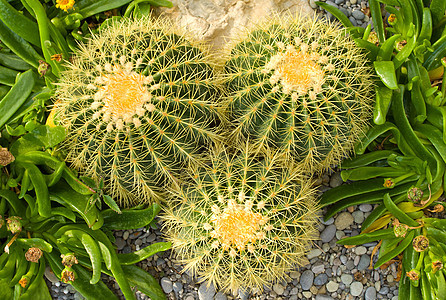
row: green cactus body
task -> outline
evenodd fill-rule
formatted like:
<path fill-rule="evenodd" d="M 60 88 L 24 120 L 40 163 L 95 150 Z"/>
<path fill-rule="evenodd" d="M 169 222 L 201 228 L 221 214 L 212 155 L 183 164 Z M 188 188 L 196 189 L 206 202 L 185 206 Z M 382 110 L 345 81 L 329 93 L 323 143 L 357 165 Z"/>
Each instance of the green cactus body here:
<path fill-rule="evenodd" d="M 366 60 L 365 56 L 343 29 L 311 18 L 289 17 L 257 27 L 233 47 L 225 65 L 224 80 L 229 93 L 228 108 L 229 119 L 235 124 L 234 138 L 246 137 L 260 149 L 264 146 L 274 147 L 303 163 L 305 170 L 322 171 L 346 156 L 366 127 L 372 99 L 372 70 Z"/>
<path fill-rule="evenodd" d="M 123 206 L 152 201 L 160 197 L 164 185 L 178 177 L 181 169 L 197 161 L 201 150 L 218 137 L 219 114 L 215 101 L 218 91 L 213 82 L 213 67 L 209 63 L 210 57 L 202 47 L 187 40 L 185 36 L 174 33 L 171 25 L 165 21 L 133 20 L 125 19 L 120 23 L 111 25 L 80 48 L 62 76 L 57 88 L 57 100 L 50 119 L 54 122 L 66 127 L 68 136 L 64 146 L 68 153 L 67 160 L 84 174 L 98 180 L 102 177 L 109 193 Z"/>
<path fill-rule="evenodd" d="M 229 155 L 223 151 L 216 151 L 217 155 L 212 155 L 207 169 L 202 168 L 192 173 L 190 183 L 175 190 L 162 217 L 167 240 L 171 241 L 179 261 L 185 264 L 185 269 L 201 277 L 203 281 L 212 282 L 221 289 L 235 291 L 240 288 L 257 288 L 262 290 L 264 284 L 269 285 L 274 281 L 279 281 L 287 277 L 285 273 L 298 265 L 305 264 L 305 251 L 309 249 L 311 241 L 316 237 L 317 207 L 310 181 L 305 179 L 292 167 L 285 169 L 277 167 L 280 162 L 275 155 L 266 155 L 264 159 L 253 158 L 246 150 L 234 155 Z"/>

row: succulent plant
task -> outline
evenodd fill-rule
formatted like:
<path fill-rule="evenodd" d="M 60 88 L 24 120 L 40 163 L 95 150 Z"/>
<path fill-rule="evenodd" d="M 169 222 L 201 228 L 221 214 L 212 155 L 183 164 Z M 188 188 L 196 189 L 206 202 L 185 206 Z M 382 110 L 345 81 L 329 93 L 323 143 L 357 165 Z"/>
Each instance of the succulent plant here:
<path fill-rule="evenodd" d="M 231 290 L 256 288 L 263 289 L 263 285 L 269 285 L 274 281 L 283 280 L 292 268 L 305 263 L 305 253 L 310 243 L 315 237 L 315 227 L 317 223 L 317 205 L 314 199 L 314 190 L 310 187 L 311 182 L 293 168 L 281 168 L 279 157 L 270 153 L 263 156 L 252 156 L 247 149 L 232 155 L 221 149 L 213 149 L 208 167 L 201 167 L 192 172 L 189 184 L 174 188 L 174 192 L 162 217 L 167 240 L 171 242 L 179 261 L 185 264 L 185 268 L 202 279 L 224 290 Z"/>
<path fill-rule="evenodd" d="M 277 18 L 250 31 L 232 48 L 224 68 L 224 81 L 229 93 L 228 98 L 228 118 L 236 125 L 232 136 L 237 139 L 241 137 L 248 138 L 260 149 L 264 146 L 274 147 L 303 163 L 304 167 L 312 172 L 326 169 L 346 156 L 366 126 L 372 99 L 372 70 L 363 52 L 348 35 L 347 31 L 334 25 L 314 19 L 298 17 Z"/>
<path fill-rule="evenodd" d="M 158 197 L 164 184 L 178 177 L 181 168 L 197 161 L 200 151 L 218 137 L 219 114 L 215 101 L 218 91 L 213 79 L 214 70 L 209 55 L 203 47 L 190 41 L 183 35 L 175 33 L 171 24 L 166 21 L 151 21 L 146 18 L 134 20 L 124 18 L 121 22 L 114 23 L 96 35 L 86 45 L 81 45 L 72 62 L 62 74 L 56 91 L 57 100 L 50 120 L 65 127 L 68 135 L 64 146 L 68 153 L 67 160 L 84 174 L 98 181 L 103 177 L 106 189 L 122 206 L 143 202 L 149 202 Z"/>

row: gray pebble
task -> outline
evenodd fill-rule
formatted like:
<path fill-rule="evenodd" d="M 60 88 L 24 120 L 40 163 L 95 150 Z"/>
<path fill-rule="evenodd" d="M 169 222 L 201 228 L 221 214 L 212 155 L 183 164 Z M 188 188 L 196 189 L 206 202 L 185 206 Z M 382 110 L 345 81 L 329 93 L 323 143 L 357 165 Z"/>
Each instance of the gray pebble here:
<path fill-rule="evenodd" d="M 59 280 L 53 272 L 50 267 L 46 267 L 44 274 L 47 279 L 52 283 L 54 284 L 58 283 L 60 284 Z"/>
<path fill-rule="evenodd" d="M 350 292 L 352 296 L 357 296 L 361 295 L 363 288 L 363 284 L 361 282 L 355 281 L 350 286 Z"/>
<path fill-rule="evenodd" d="M 365 255 L 362 255 L 359 262 L 357 266 L 357 268 L 359 271 L 364 270 L 368 268 L 370 264 L 370 256 L 367 255 L 367 254 L 363 254 Z"/>
<path fill-rule="evenodd" d="M 324 225 L 330 225 L 334 223 L 334 219 L 335 218 L 331 217 L 326 221 L 323 221 L 322 217 L 321 219 L 321 223 Z"/>
<path fill-rule="evenodd" d="M 285 287 L 278 283 L 277 283 L 273 285 L 273 291 L 278 295 L 282 295 L 284 293 L 285 289 Z"/>
<path fill-rule="evenodd" d="M 358 224 L 362 224 L 364 220 L 364 213 L 360 211 L 356 211 L 352 213 L 353 219 L 354 217 L 354 222 Z"/>
<path fill-rule="evenodd" d="M 181 282 L 177 281 L 178 282 L 174 282 L 173 285 L 173 291 L 177 293 L 181 291 L 183 288 L 183 284 Z"/>
<path fill-rule="evenodd" d="M 361 204 L 360 206 L 359 204 L 359 209 L 363 212 L 370 212 L 372 209 L 372 205 L 368 204 Z"/>
<path fill-rule="evenodd" d="M 314 277 L 314 273 L 311 270 L 307 270 L 303 272 L 300 278 L 300 283 L 303 290 L 309 290 L 313 284 Z"/>
<path fill-rule="evenodd" d="M 116 244 L 118 250 L 122 250 L 126 245 L 126 241 L 124 239 L 120 238 L 116 238 L 115 244 Z"/>
<path fill-rule="evenodd" d="M 343 181 L 339 172 L 335 172 L 331 177 L 330 182 L 330 187 L 334 188 L 341 185 L 343 182 Z"/>
<path fill-rule="evenodd" d="M 173 285 L 171 280 L 167 277 L 162 277 L 160 283 L 162 288 L 165 293 L 169 293 L 173 291 Z"/>
<path fill-rule="evenodd" d="M 320 286 L 326 284 L 328 280 L 328 278 L 327 274 L 323 273 L 318 275 L 317 275 L 314 280 L 314 285 Z"/>
<path fill-rule="evenodd" d="M 350 16 L 349 19 L 353 25 L 354 26 L 358 25 L 357 24 L 356 19 L 352 16 Z"/>
<path fill-rule="evenodd" d="M 377 296 L 376 290 L 375 287 L 368 287 L 365 293 L 365 300 L 375 300 Z"/>
<path fill-rule="evenodd" d="M 208 282 L 203 282 L 200 286 L 199 290 L 198 291 L 199 300 L 213 300 L 213 298 L 216 292 L 215 289 L 214 285 L 211 283 L 208 287 Z"/>
<path fill-rule="evenodd" d="M 318 300 L 333 300 L 333 298 L 329 296 L 325 295 L 317 295 L 315 299 Z"/>
<path fill-rule="evenodd" d="M 353 216 L 348 212 L 343 212 L 339 214 L 335 220 L 334 225 L 335 225 L 337 230 L 343 230 L 348 228 L 353 224 L 354 220 Z"/>
<path fill-rule="evenodd" d="M 323 243 L 327 243 L 333 239 L 336 233 L 336 226 L 332 224 L 332 225 L 327 226 L 321 233 L 320 237 Z"/>
<path fill-rule="evenodd" d="M 349 274 L 342 274 L 341 277 L 341 281 L 346 285 L 350 285 L 353 281 L 353 276 Z"/>
<path fill-rule="evenodd" d="M 314 264 L 313 265 L 311 269 L 314 274 L 324 273 L 323 272 L 325 271 L 325 267 L 323 263 L 319 262 Z"/>
<path fill-rule="evenodd" d="M 389 287 L 385 286 L 383 287 L 379 290 L 379 294 L 383 295 L 387 295 L 389 292 Z"/>
<path fill-rule="evenodd" d="M 355 253 L 358 255 L 362 255 L 366 254 L 367 250 L 365 247 L 361 246 L 355 248 Z"/>
<path fill-rule="evenodd" d="M 325 2 L 327 3 L 326 4 L 333 6 L 337 8 L 338 8 L 338 5 L 333 2 L 329 0 Z"/>
<path fill-rule="evenodd" d="M 307 258 L 310 260 L 316 257 L 317 257 L 322 254 L 322 251 L 320 249 L 316 248 L 311 250 L 310 250 L 307 255 Z"/>
<path fill-rule="evenodd" d="M 357 20 L 363 20 L 365 16 L 364 13 L 359 10 L 356 10 L 352 11 L 352 16 Z"/>

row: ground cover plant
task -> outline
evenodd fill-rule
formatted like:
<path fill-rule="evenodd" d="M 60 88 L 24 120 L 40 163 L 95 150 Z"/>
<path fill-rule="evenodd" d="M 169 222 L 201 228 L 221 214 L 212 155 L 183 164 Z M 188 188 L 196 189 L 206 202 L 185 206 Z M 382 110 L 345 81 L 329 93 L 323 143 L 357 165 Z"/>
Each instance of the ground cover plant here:
<path fill-rule="evenodd" d="M 129 1 L 78 1 L 73 7 L 74 1 L 41 2 L 32 1 L 0 1 L 0 113 L 0 245 L 0 299 L 51 299 L 43 274 L 47 265 L 62 282 L 68 282 L 87 299 L 117 298 L 100 279 L 101 273 L 113 276 L 127 299 L 135 299 L 133 286 L 154 299 L 166 299 L 156 279 L 134 264 L 158 252 L 170 248 L 170 243 L 156 243 L 133 253 L 117 255 L 111 230 L 140 228 L 149 225 L 160 210 L 159 205 L 121 209 L 112 197 L 103 191 L 103 181 L 79 176 L 64 162 L 65 154 L 56 148 L 66 137 L 65 129 L 50 122 L 46 123 L 48 105 L 53 101 L 54 86 L 76 44 L 69 41 L 78 33 L 88 33 L 86 27 L 93 22 L 89 17 L 97 21 L 105 19 L 101 12 L 119 7 L 124 14 L 148 15 L 149 4 L 170 4 L 165 1 L 139 1 L 124 7 Z M 56 25 L 56 18 L 60 18 L 63 22 Z M 81 42 L 85 37 L 77 36 Z"/>
<path fill-rule="evenodd" d="M 382 266 L 398 256 L 400 263 L 401 278 L 399 288 L 399 299 L 444 299 L 445 283 L 445 268 L 444 221 L 434 215 L 444 211 L 443 193 L 445 186 L 446 138 L 444 111 L 446 85 L 444 68 L 446 52 L 445 15 L 446 3 L 442 1 L 381 1 L 371 0 L 370 5 L 375 31 L 371 32 L 369 27 L 363 31 L 354 27 L 340 12 L 321 3 L 324 8 L 333 12 L 356 38 L 357 43 L 365 48 L 373 62 L 377 76 L 376 97 L 373 120 L 375 125 L 356 146 L 356 157 L 341 163 L 341 178 L 355 182 L 329 191 L 322 196 L 321 202 L 323 206 L 332 204 L 325 215 L 326 219 L 348 206 L 364 203 L 378 204 L 362 225 L 361 235 L 340 240 L 342 245 L 356 245 L 379 240 L 379 255 L 374 267 Z M 381 7 L 391 15 L 383 21 Z"/>

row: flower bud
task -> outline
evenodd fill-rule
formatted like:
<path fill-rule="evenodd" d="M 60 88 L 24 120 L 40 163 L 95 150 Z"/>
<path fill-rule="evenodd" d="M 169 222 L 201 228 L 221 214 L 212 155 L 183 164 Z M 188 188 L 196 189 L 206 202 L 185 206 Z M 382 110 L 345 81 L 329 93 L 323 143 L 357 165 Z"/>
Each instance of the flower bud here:
<path fill-rule="evenodd" d="M 416 236 L 413 240 L 413 246 L 414 250 L 418 252 L 422 252 L 426 250 L 429 246 L 429 240 L 426 236 L 420 235 L 418 236 Z"/>
<path fill-rule="evenodd" d="M 420 272 L 418 270 L 414 269 L 410 270 L 412 271 L 406 272 L 406 274 L 409 278 L 410 280 L 415 281 L 419 280 L 420 276 Z"/>
<path fill-rule="evenodd" d="M 29 278 L 25 276 L 22 276 L 20 280 L 19 279 L 19 284 L 23 287 L 21 288 L 25 288 L 28 284 L 29 282 Z"/>
<path fill-rule="evenodd" d="M 0 148 L 0 165 L 5 166 L 9 164 L 15 160 L 15 157 L 9 152 L 7 148 Z"/>
<path fill-rule="evenodd" d="M 423 192 L 420 188 L 416 187 L 412 187 L 408 190 L 407 194 L 407 198 L 414 203 L 419 204 L 421 201 L 424 193 Z"/>
<path fill-rule="evenodd" d="M 444 265 L 442 261 L 438 260 L 434 260 L 436 261 L 432 261 L 432 269 L 434 273 L 439 270 L 443 269 Z"/>
<path fill-rule="evenodd" d="M 39 60 L 38 73 L 42 76 L 40 77 L 44 77 L 48 71 L 50 66 L 49 65 L 48 63 L 42 60 Z"/>
<path fill-rule="evenodd" d="M 387 178 L 383 180 L 385 181 L 384 182 L 383 186 L 387 188 L 393 188 L 395 185 L 394 179 L 392 178 Z"/>
<path fill-rule="evenodd" d="M 78 261 L 74 254 L 75 253 L 68 253 L 66 254 L 61 254 L 62 262 L 63 265 L 67 267 L 70 267 L 75 264 L 78 264 Z"/>
<path fill-rule="evenodd" d="M 61 274 L 61 279 L 64 283 L 73 282 L 75 280 L 75 276 L 74 272 L 71 267 L 66 266 L 63 270 Z"/>
<path fill-rule="evenodd" d="M 13 234 L 14 234 L 21 231 L 22 229 L 22 225 L 21 218 L 18 216 L 12 216 L 8 218 L 7 219 L 7 230 L 11 231 L 12 233 Z"/>
<path fill-rule="evenodd" d="M 393 230 L 394 228 L 394 233 L 396 237 L 405 237 L 408 231 L 409 227 L 409 226 L 405 224 L 399 224 L 396 225 L 395 223 Z"/>
<path fill-rule="evenodd" d="M 397 18 L 395 14 L 390 14 L 390 16 L 388 18 L 388 23 L 393 26 L 394 25 L 397 23 Z"/>
<path fill-rule="evenodd" d="M 38 248 L 34 247 L 32 247 L 28 249 L 28 250 L 25 254 L 25 256 L 26 260 L 32 262 L 37 263 L 41 257 L 42 255 L 42 250 Z"/>

